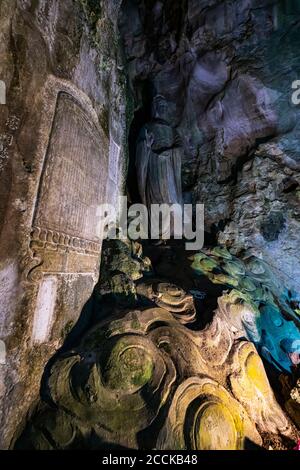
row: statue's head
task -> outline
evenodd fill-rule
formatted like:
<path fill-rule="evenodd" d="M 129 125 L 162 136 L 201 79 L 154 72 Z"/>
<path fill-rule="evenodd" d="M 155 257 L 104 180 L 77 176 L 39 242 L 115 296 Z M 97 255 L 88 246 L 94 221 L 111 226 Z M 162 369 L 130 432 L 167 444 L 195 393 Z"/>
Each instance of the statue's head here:
<path fill-rule="evenodd" d="M 157 95 L 153 98 L 152 105 L 152 118 L 156 120 L 160 120 L 165 122 L 166 123 L 170 124 L 172 119 L 172 115 L 174 114 L 174 110 L 171 108 L 174 108 L 174 105 L 166 100 L 166 98 L 162 95 Z"/>

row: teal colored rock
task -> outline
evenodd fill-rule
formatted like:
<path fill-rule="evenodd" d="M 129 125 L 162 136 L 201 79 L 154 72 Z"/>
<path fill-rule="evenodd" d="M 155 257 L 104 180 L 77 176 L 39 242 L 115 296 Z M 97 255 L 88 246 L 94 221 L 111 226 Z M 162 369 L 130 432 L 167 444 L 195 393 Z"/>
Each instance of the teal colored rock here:
<path fill-rule="evenodd" d="M 248 257 L 245 261 L 233 256 L 223 247 L 215 247 L 209 252 L 196 254 L 191 268 L 196 272 L 204 274 L 212 283 L 224 285 L 224 289 L 236 289 L 242 302 L 245 302 L 252 306 L 253 310 L 259 313 L 255 316 L 241 319 L 247 338 L 255 344 L 260 354 L 280 371 L 290 372 L 300 353 L 300 340 L 299 317 L 300 295 L 285 288 L 278 280 L 270 268 L 264 261 L 252 256 Z"/>
<path fill-rule="evenodd" d="M 212 272 L 214 269 L 219 268 L 218 262 L 211 258 L 201 253 L 202 254 L 196 255 L 195 256 L 194 261 L 191 268 L 197 272 L 206 274 L 208 272 Z"/>
<path fill-rule="evenodd" d="M 253 293 L 254 292 L 256 291 L 257 287 L 255 283 L 247 276 L 243 277 L 242 277 L 239 282 L 239 288 L 244 291 Z"/>
<path fill-rule="evenodd" d="M 259 346 L 261 348 L 262 354 L 266 359 L 273 363 L 276 368 L 280 370 L 291 371 L 292 363 L 290 356 L 291 353 L 295 353 L 300 354 L 300 332 L 293 321 L 289 321 L 284 318 L 280 310 L 270 303 L 261 308 L 261 321 L 262 337 Z"/>
<path fill-rule="evenodd" d="M 226 261 L 222 266 L 223 270 L 230 275 L 236 277 L 243 276 L 245 273 L 245 267 L 243 263 L 236 259 L 228 261 Z"/>

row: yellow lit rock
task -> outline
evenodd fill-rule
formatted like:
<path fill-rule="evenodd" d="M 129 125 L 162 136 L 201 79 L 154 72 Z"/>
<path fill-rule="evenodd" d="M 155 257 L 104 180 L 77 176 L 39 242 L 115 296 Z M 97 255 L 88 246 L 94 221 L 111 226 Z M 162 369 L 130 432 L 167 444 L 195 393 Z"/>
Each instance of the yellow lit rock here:
<path fill-rule="evenodd" d="M 242 406 L 221 386 L 216 382 L 208 378 L 193 377 L 182 383 L 177 390 L 171 405 L 166 423 L 159 437 L 159 448 L 168 449 L 179 448 L 197 450 L 239 450 L 244 448 L 246 438 L 257 444 L 261 444 L 261 439 L 255 427 L 251 422 Z"/>
<path fill-rule="evenodd" d="M 244 406 L 253 422 L 255 422 L 261 432 L 268 432 L 276 434 L 289 435 L 292 431 L 291 424 L 282 411 L 275 398 L 264 369 L 263 364 L 255 348 L 251 343 L 245 342 L 240 342 L 235 348 L 232 360 L 232 368 L 233 372 L 230 375 L 231 390 L 236 399 Z"/>

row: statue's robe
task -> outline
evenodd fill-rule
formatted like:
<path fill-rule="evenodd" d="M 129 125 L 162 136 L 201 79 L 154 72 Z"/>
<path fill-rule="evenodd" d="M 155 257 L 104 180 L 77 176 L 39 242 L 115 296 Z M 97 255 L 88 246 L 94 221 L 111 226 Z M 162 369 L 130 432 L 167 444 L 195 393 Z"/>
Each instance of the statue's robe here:
<path fill-rule="evenodd" d="M 136 157 L 136 166 L 139 191 L 142 202 L 147 207 L 149 212 L 152 204 L 166 204 L 170 205 L 177 204 L 182 206 L 181 165 L 181 150 L 178 146 L 174 145 L 175 141 L 173 131 L 170 127 L 160 124 L 153 124 L 145 125 L 141 131 L 137 142 Z"/>

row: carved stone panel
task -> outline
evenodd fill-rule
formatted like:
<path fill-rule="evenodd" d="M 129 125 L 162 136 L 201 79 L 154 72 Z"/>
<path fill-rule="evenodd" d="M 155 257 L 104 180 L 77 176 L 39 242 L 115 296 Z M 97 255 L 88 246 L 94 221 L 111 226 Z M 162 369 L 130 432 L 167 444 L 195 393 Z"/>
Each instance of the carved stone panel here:
<path fill-rule="evenodd" d="M 34 316 L 33 328 L 33 332 L 32 336 L 33 342 L 42 344 L 48 340 L 51 331 L 54 314 L 57 291 L 57 278 L 55 277 L 46 276 L 41 283 L 39 289 L 37 300 L 36 308 Z"/>
<path fill-rule="evenodd" d="M 43 260 L 42 272 L 92 272 L 95 268 L 95 260 L 91 259 L 99 256 L 101 248 L 101 241 L 97 214 L 99 205 L 105 201 L 105 197 L 107 174 L 107 156 L 103 146 L 103 140 L 98 127 L 71 95 L 61 92 L 58 96 L 55 114 L 41 178 L 33 224 L 31 248 L 34 252 L 47 251 L 47 256 L 42 256 Z"/>

